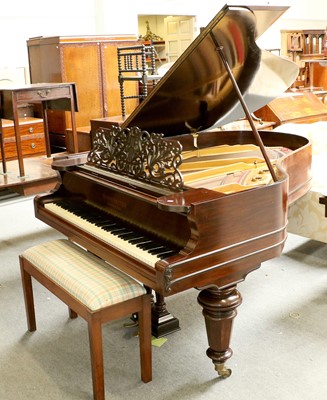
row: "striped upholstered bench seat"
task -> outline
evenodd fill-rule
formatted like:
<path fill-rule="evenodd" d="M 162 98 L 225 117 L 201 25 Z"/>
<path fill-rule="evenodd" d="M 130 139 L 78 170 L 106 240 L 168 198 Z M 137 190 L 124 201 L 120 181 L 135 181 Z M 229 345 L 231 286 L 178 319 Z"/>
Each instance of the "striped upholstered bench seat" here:
<path fill-rule="evenodd" d="M 21 270 L 28 326 L 29 331 L 35 331 L 36 327 L 32 283 L 31 276 L 38 281 L 55 295 L 68 305 L 71 317 L 81 316 L 88 322 L 89 332 L 94 400 L 104 399 L 104 384 L 102 338 L 102 323 L 123 317 L 130 314 L 138 313 L 141 366 L 141 377 L 144 382 L 152 380 L 151 344 L 151 299 L 142 285 L 134 279 L 68 240 L 60 239 L 43 243 L 30 248 L 23 252 L 20 257 Z"/>

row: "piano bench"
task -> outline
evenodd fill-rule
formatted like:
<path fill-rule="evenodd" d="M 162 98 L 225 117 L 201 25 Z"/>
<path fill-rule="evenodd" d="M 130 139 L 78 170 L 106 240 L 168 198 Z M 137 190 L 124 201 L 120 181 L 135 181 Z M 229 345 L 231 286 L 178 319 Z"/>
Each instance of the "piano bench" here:
<path fill-rule="evenodd" d="M 88 322 L 94 400 L 101 400 L 105 399 L 102 339 L 102 323 L 121 318 L 134 313 L 138 313 L 141 369 L 141 379 L 145 382 L 152 381 L 151 315 L 151 297 L 140 283 L 102 260 L 66 239 L 60 239 L 51 241 L 29 248 L 20 255 L 21 273 L 28 327 L 28 331 L 36 331 L 36 326 L 32 282 L 32 277 L 40 283 L 65 303 L 69 308 L 71 319 L 79 315 Z"/>

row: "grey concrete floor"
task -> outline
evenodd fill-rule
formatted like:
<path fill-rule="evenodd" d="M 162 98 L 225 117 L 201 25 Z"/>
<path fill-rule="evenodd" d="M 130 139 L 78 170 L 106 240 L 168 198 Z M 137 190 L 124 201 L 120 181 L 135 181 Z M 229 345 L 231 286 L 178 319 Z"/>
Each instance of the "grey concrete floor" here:
<path fill-rule="evenodd" d="M 106 390 L 106 399 L 207 400 L 219 399 L 228 400 L 323 400 L 327 398 L 327 247 L 323 244 L 290 234 L 281 257 L 264 263 L 259 270 L 252 273 L 238 287 L 243 297 L 234 326 L 231 346 L 234 352 L 227 365 L 234 371 L 229 379 L 219 379 L 211 362 L 205 354 L 208 345 L 201 310 L 196 301 L 197 290 L 190 290 L 167 299 L 168 308 L 180 320 L 181 330 L 166 337 L 167 341 L 160 347 L 153 347 L 153 381 L 145 385 L 140 381 L 138 342 L 133 330 L 124 328 L 124 320 L 103 326 Z M 32 199 L 0 203 L 0 400 L 81 400 L 92 399 L 92 389 L 87 330 L 86 323 L 81 319 L 69 320 L 66 306 L 39 285 L 35 283 L 35 299 L 38 330 L 32 334 L 27 331 L 18 260 L 20 252 L 34 244 L 59 237 L 58 233 L 34 218 Z"/>

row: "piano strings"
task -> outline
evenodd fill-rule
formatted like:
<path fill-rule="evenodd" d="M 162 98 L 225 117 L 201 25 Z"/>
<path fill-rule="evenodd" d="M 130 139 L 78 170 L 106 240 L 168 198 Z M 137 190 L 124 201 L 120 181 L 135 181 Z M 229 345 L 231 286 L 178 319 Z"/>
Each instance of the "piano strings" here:
<path fill-rule="evenodd" d="M 272 183 L 272 178 L 270 172 L 258 146 L 250 144 L 248 145 L 223 145 L 183 152 L 183 162 L 179 168 L 183 175 L 184 184 L 194 188 L 202 187 L 227 194 L 244 190 L 260 185 L 266 185 Z M 267 149 L 267 153 L 273 165 L 282 157 L 290 154 L 291 150 L 284 147 L 271 147 Z"/>

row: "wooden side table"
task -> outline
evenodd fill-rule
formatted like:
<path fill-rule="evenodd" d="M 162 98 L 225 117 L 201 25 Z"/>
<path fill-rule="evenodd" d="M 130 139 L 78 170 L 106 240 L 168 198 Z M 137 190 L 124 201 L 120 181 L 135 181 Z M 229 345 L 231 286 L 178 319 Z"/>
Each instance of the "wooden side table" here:
<path fill-rule="evenodd" d="M 51 157 L 51 152 L 48 125 L 47 110 L 57 110 L 70 111 L 71 115 L 73 146 L 73 152 L 78 152 L 78 146 L 75 117 L 75 114 L 78 110 L 78 106 L 76 90 L 74 83 L 39 83 L 37 84 L 29 84 L 21 86 L 0 88 L 0 140 L 2 137 L 2 125 L 1 118 L 11 119 L 14 123 L 15 136 L 20 177 L 24 177 L 25 174 L 21 143 L 18 112 L 18 106 L 21 104 L 32 103 L 37 103 L 41 104 L 42 114 L 44 129 L 47 157 Z M 4 150 L 3 146 L 1 146 L 3 165 L 3 173 L 7 173 Z"/>
<path fill-rule="evenodd" d="M 4 141 L 2 129 L 2 122 L 0 118 L 0 148 L 2 160 L 3 172 L 3 174 L 5 174 L 7 173 L 7 169 L 5 156 Z"/>

